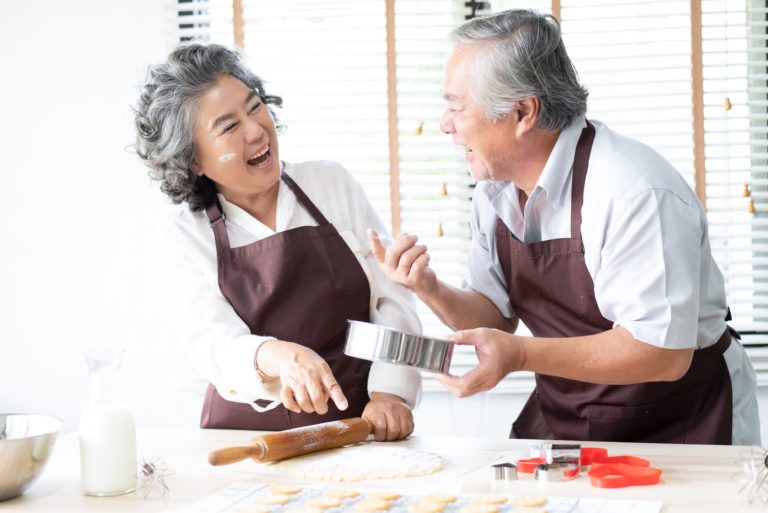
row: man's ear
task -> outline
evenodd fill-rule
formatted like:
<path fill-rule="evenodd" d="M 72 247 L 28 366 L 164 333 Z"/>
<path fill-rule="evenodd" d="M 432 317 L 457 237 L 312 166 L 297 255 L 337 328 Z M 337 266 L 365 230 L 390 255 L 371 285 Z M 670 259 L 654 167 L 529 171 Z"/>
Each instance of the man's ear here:
<path fill-rule="evenodd" d="M 540 101 L 538 97 L 530 97 L 518 101 L 517 106 L 514 112 L 517 117 L 518 123 L 518 130 L 522 130 L 523 133 L 535 129 L 537 124 L 540 110 Z"/>

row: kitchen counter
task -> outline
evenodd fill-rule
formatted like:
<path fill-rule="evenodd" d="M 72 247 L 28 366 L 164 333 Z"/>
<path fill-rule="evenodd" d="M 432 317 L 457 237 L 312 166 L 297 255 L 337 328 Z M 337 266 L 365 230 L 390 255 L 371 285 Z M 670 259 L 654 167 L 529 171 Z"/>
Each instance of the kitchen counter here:
<path fill-rule="evenodd" d="M 756 501 L 748 506 L 745 492 L 737 493 L 741 485 L 734 475 L 740 473 L 739 458 L 749 448 L 739 447 L 645 444 L 591 443 L 583 445 L 607 447 L 610 455 L 629 454 L 649 459 L 653 466 L 662 470 L 662 483 L 653 486 L 606 489 L 593 488 L 584 474 L 572 481 L 542 484 L 526 476 L 518 480 L 503 483 L 490 481 L 488 465 L 502 456 L 507 462 L 526 456 L 532 441 L 423 436 L 396 443 L 410 448 L 435 452 L 444 458 L 445 470 L 431 476 L 394 480 L 357 482 L 354 486 L 384 488 L 405 493 L 439 492 L 448 493 L 504 493 L 512 495 L 529 495 L 583 497 L 624 500 L 655 500 L 663 502 L 663 513 L 679 513 L 768 511 L 767 507 Z M 216 448 L 247 444 L 254 432 L 192 429 L 188 430 L 146 430 L 138 433 L 138 449 L 140 457 L 162 456 L 173 473 L 165 479 L 171 492 L 161 498 L 156 492 L 145 498 L 136 493 L 107 498 L 86 497 L 81 491 L 78 441 L 76 432 L 61 437 L 41 478 L 21 497 L 0 503 L 0 512 L 157 512 L 174 510 L 205 498 L 236 482 L 256 483 L 273 482 L 309 485 L 330 485 L 326 482 L 314 482 L 270 474 L 250 460 L 223 467 L 212 467 L 207 462 L 207 453 Z"/>

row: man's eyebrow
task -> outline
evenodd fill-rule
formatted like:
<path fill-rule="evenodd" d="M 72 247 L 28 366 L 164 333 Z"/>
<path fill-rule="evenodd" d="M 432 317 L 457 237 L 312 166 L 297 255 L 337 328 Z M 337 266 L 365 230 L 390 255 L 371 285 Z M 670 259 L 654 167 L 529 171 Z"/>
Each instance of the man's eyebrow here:
<path fill-rule="evenodd" d="M 211 126 L 214 130 L 220 125 L 234 117 L 234 113 L 227 113 L 215 119 Z M 245 106 L 246 105 L 251 102 L 252 99 L 256 96 L 258 96 L 255 91 L 250 91 L 244 102 Z"/>
<path fill-rule="evenodd" d="M 450 102 L 454 102 L 458 101 L 458 97 L 452 94 L 448 93 L 443 93 L 442 97 L 443 97 L 444 100 Z"/>

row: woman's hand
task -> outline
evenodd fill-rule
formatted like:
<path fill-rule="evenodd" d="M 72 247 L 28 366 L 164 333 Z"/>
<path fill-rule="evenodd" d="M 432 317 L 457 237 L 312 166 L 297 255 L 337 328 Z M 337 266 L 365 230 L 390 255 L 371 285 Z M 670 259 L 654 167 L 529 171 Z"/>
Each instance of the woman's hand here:
<path fill-rule="evenodd" d="M 332 399 L 339 410 L 345 410 L 348 406 L 348 402 L 327 363 L 313 350 L 296 343 L 279 340 L 268 340 L 262 344 L 257 353 L 256 365 L 261 372 L 268 377 L 279 377 L 281 384 L 280 398 L 283 404 L 288 410 L 297 413 L 302 412 L 324 414 L 328 411 L 328 398 Z"/>
<path fill-rule="evenodd" d="M 378 441 L 391 441 L 405 438 L 413 432 L 414 427 L 413 416 L 410 408 L 402 398 L 391 394 L 380 392 L 371 392 L 371 399 L 366 406 L 363 412 L 362 417 L 370 422 L 374 427 L 374 438 Z"/>
<path fill-rule="evenodd" d="M 382 243 L 377 232 L 369 228 L 367 232 L 372 251 L 382 272 L 390 279 L 405 286 L 420 296 L 424 294 L 428 295 L 437 285 L 437 279 L 435 273 L 429 266 L 430 257 L 425 245 L 417 244 L 418 237 L 410 234 L 401 234 L 391 246 L 385 248 Z"/>

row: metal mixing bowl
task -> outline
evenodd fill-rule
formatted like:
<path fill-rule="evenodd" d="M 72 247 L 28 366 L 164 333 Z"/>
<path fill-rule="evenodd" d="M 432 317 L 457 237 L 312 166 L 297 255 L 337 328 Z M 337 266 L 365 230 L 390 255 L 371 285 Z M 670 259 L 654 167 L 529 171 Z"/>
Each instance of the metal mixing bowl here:
<path fill-rule="evenodd" d="M 21 494 L 34 483 L 41 474 L 52 451 L 55 442 L 63 426 L 63 421 L 54 417 L 39 415 L 17 414 L 0 414 L 0 501 L 13 498 Z"/>
<path fill-rule="evenodd" d="M 429 372 L 438 373 L 448 373 L 455 343 L 445 340 L 410 334 L 374 324 L 349 320 L 344 353 L 350 356 L 373 361 L 381 361 L 409 366 Z"/>

